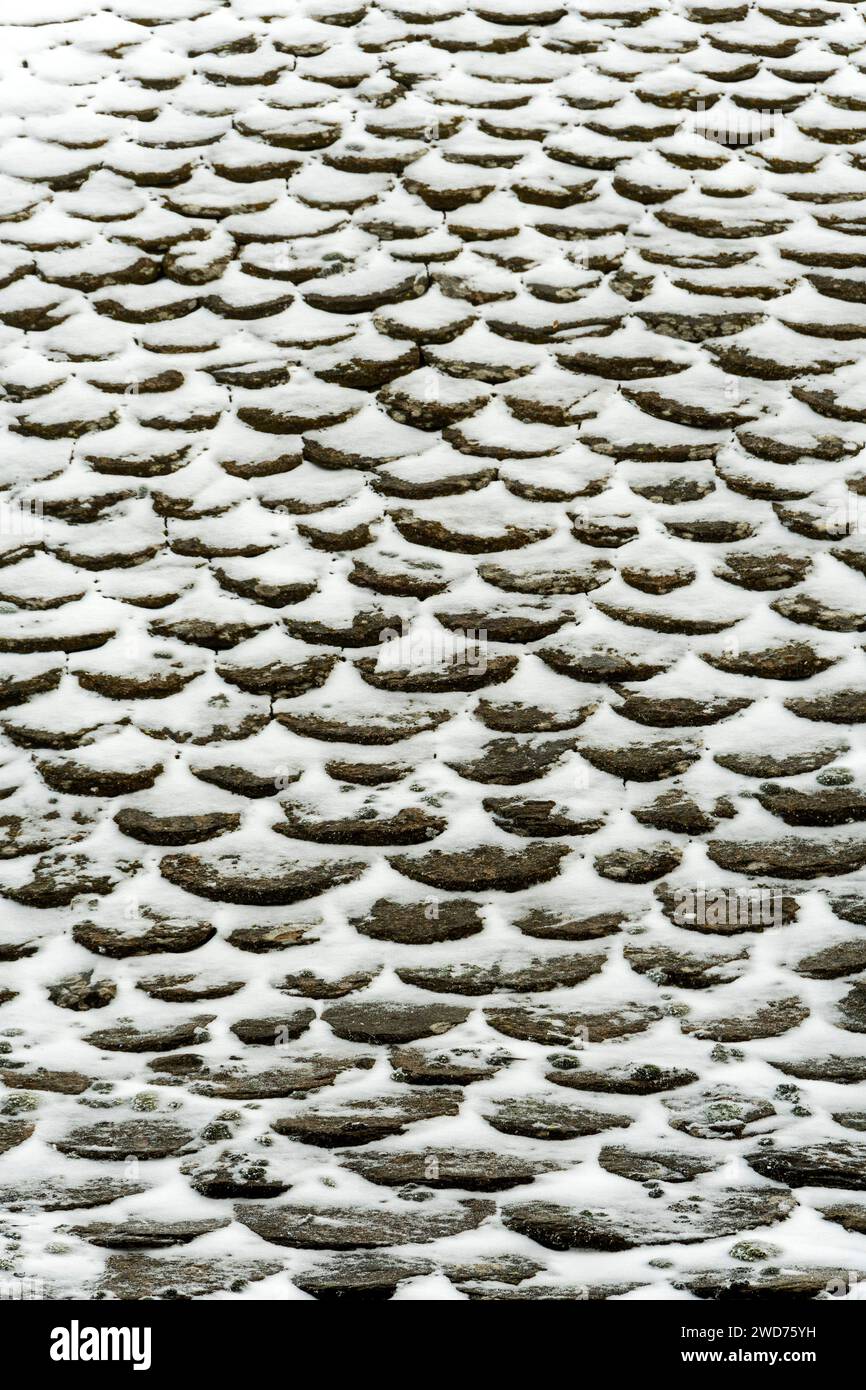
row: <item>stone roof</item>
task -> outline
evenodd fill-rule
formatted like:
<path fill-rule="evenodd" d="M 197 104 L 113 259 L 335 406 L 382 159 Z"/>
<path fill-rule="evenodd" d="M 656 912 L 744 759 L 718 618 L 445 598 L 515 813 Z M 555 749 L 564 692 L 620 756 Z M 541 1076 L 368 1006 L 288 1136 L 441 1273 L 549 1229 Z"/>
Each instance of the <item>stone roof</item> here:
<path fill-rule="evenodd" d="M 0 1176 L 3 1277 L 40 1279 L 53 1297 L 260 1296 L 511 1300 L 843 1295 L 866 1270 L 866 945 L 864 738 L 866 715 L 866 366 L 866 29 L 863 4 L 654 0 L 119 0 L 94 12 L 78 0 L 33 0 L 0 23 Z"/>

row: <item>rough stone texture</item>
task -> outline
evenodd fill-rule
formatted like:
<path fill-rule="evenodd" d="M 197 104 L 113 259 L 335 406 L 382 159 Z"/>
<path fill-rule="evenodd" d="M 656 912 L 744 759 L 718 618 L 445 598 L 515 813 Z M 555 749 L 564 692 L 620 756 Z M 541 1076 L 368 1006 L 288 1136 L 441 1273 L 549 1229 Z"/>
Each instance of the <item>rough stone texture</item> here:
<path fill-rule="evenodd" d="M 599 1164 L 607 1171 L 637 1182 L 683 1182 L 690 1181 L 704 1173 L 713 1171 L 719 1164 L 719 1160 L 711 1155 L 704 1156 L 684 1151 L 672 1150 L 638 1151 L 620 1147 L 606 1146 L 599 1152 Z"/>
<path fill-rule="evenodd" d="M 664 1203 L 650 1203 L 581 1210 L 539 1202 L 509 1204 L 504 1213 L 505 1224 L 552 1250 L 588 1249 L 613 1251 L 672 1242 L 691 1244 L 783 1221 L 797 1204 L 790 1193 L 769 1189 L 754 1189 L 677 1199 Z"/>
<path fill-rule="evenodd" d="M 414 1184 L 434 1188 L 461 1188 L 466 1190 L 488 1192 L 518 1187 L 530 1182 L 538 1175 L 564 1166 L 551 1159 L 523 1158 L 493 1150 L 484 1151 L 454 1148 L 443 1150 L 367 1150 L 362 1153 L 351 1152 L 344 1157 L 345 1166 L 372 1182 L 392 1187 Z"/>
<path fill-rule="evenodd" d="M 264 1240 L 276 1245 L 307 1249 L 343 1250 L 421 1243 L 454 1235 L 475 1228 L 496 1211 L 495 1202 L 470 1199 L 462 1202 L 384 1204 L 367 1208 L 360 1205 L 350 1207 L 286 1204 L 263 1206 L 248 1204 L 237 1210 L 238 1218 Z"/>
<path fill-rule="evenodd" d="M 241 1298 L 366 1300 L 585 1301 L 623 1296 L 814 1299 L 866 1267 L 866 1117 L 866 794 L 862 789 L 866 628 L 865 5 L 605 4 L 409 0 L 33 0 L 0 13 L 0 1180 L 3 1276 L 38 1274 L 58 1298 Z"/>
<path fill-rule="evenodd" d="M 821 1145 L 807 1145 L 797 1149 L 769 1149 L 748 1154 L 747 1161 L 756 1172 L 792 1187 L 814 1186 L 861 1190 L 866 1189 L 866 1146 L 843 1142 L 835 1142 Z"/>

